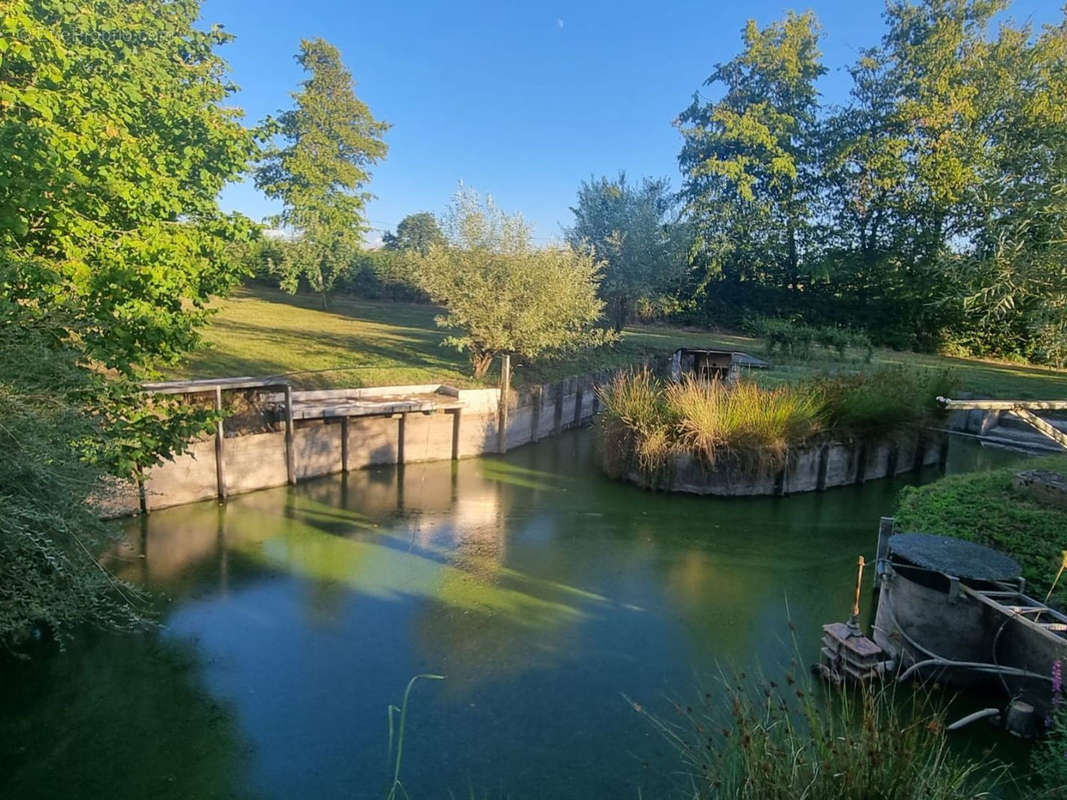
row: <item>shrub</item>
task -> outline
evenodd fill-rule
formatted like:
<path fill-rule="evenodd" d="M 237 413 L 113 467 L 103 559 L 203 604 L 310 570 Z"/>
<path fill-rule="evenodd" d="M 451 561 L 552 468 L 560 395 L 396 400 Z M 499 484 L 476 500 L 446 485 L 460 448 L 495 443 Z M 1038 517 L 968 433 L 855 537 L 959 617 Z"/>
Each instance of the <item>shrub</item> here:
<path fill-rule="evenodd" d="M 518 215 L 505 215 L 489 199 L 482 201 L 476 194 L 461 190 L 455 197 L 445 223 L 446 244 L 432 244 L 425 255 L 415 255 L 413 268 L 422 288 L 432 300 L 444 306 L 446 312 L 437 318 L 437 325 L 459 331 L 443 342 L 469 353 L 476 378 L 484 377 L 494 357 L 503 353 L 519 354 L 530 360 L 568 353 L 616 340 L 615 334 L 597 326 L 605 307 L 597 294 L 600 283 L 600 266 L 589 253 L 562 247 L 534 248 L 528 224 Z"/>
<path fill-rule="evenodd" d="M 834 326 L 813 327 L 803 323 L 777 318 L 762 317 L 755 320 L 747 327 L 753 334 L 766 340 L 766 347 L 769 354 L 779 353 L 796 359 L 807 359 L 813 357 L 813 346 L 816 345 L 836 354 L 839 359 L 844 360 L 850 348 L 864 351 L 864 361 L 869 361 L 873 356 L 873 346 L 870 338 L 865 332 Z"/>
<path fill-rule="evenodd" d="M 815 339 L 815 330 L 804 324 L 776 318 L 760 318 L 755 321 L 751 329 L 755 334 L 766 340 L 766 346 L 768 354 L 780 353 L 794 358 L 807 359 L 811 354 L 811 349 Z"/>
<path fill-rule="evenodd" d="M 951 800 L 980 797 L 999 780 L 1005 768 L 994 763 L 972 761 L 949 749 L 942 707 L 921 691 L 903 696 L 894 684 L 838 689 L 827 685 L 824 693 L 805 674 L 797 674 L 796 663 L 780 682 L 759 679 L 750 684 L 744 677 L 722 681 L 725 693 L 705 693 L 695 705 L 675 705 L 682 720 L 672 725 L 653 718 L 653 723 L 681 753 L 689 778 L 687 797 L 739 800 L 869 800 Z"/>
<path fill-rule="evenodd" d="M 22 651 L 40 633 L 63 644 L 78 626 L 85 624 L 124 629 L 142 626 L 147 608 L 138 589 L 110 576 L 96 559 L 116 537 L 117 532 L 98 518 L 87 497 L 103 478 L 101 470 L 81 460 L 82 450 L 101 435 L 98 426 L 74 401 L 93 388 L 88 374 L 79 368 L 77 352 L 47 340 L 34 330 L 0 329 L 0 447 L 5 456 L 0 462 L 0 607 L 0 650 Z"/>
<path fill-rule="evenodd" d="M 824 417 L 828 427 L 844 435 L 856 438 L 880 437 L 919 424 L 943 413 L 936 402 L 936 397 L 950 395 L 957 382 L 953 374 L 946 370 L 917 370 L 894 366 L 881 368 L 873 372 L 822 379 L 817 383 L 824 400 Z"/>

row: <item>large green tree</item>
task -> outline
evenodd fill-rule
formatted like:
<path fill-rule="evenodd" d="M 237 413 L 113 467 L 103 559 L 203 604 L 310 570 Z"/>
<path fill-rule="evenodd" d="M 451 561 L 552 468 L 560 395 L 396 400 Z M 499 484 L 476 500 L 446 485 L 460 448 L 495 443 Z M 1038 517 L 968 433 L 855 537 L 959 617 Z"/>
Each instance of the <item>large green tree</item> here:
<path fill-rule="evenodd" d="M 86 359 L 130 377 L 177 359 L 194 344 L 208 298 L 229 288 L 242 273 L 230 243 L 247 236 L 253 227 L 243 217 L 221 213 L 215 199 L 224 185 L 244 171 L 254 151 L 253 135 L 241 125 L 240 112 L 223 104 L 234 89 L 214 48 L 231 38 L 218 28 L 198 29 L 198 0 L 93 0 L 75 5 L 59 0 L 8 0 L 0 11 L 0 323 L 52 327 L 60 337 L 73 337 Z"/>
<path fill-rule="evenodd" d="M 10 0 L 0 6 L 0 414 L 5 420 L 2 445 L 5 456 L 0 504 L 0 639 L 9 644 L 40 621 L 59 634 L 81 621 L 133 622 L 138 616 L 126 603 L 130 591 L 110 579 L 93 560 L 106 533 L 85 501 L 105 467 L 124 476 L 184 447 L 188 435 L 202 426 L 206 417 L 150 403 L 140 395 L 138 381 L 175 362 L 195 343 L 211 297 L 228 289 L 241 276 L 240 245 L 254 230 L 246 218 L 221 213 L 215 199 L 225 183 L 245 171 L 256 149 L 253 134 L 242 126 L 239 111 L 224 105 L 233 88 L 215 48 L 230 38 L 218 28 L 201 28 L 197 0 L 93 0 L 75 5 L 59 0 Z"/>
<path fill-rule="evenodd" d="M 296 107 L 280 114 L 275 129 L 280 142 L 266 149 L 256 175 L 256 185 L 272 198 L 282 201 L 283 211 L 274 221 L 292 231 L 295 240 L 283 249 L 282 286 L 294 293 L 303 279 L 322 296 L 324 308 L 336 279 L 352 265 L 366 231 L 365 206 L 371 196 L 364 188 L 371 178 L 370 167 L 386 157 L 387 147 L 383 137 L 390 125 L 374 118 L 366 105 L 355 96 L 352 75 L 346 68 L 336 47 L 321 39 L 303 40 L 296 59 L 310 76 L 293 96 Z"/>
<path fill-rule="evenodd" d="M 965 341 L 972 350 L 1013 353 L 1059 365 L 1067 363 L 1067 20 L 1047 27 L 1035 38 L 1029 28 L 1002 27 L 982 65 L 977 86 L 980 138 L 986 147 L 979 175 L 967 204 L 972 246 L 948 263 L 945 271 L 964 292 Z"/>
<path fill-rule="evenodd" d="M 686 254 L 682 227 L 676 221 L 674 211 L 675 202 L 666 179 L 644 179 L 638 186 L 628 182 L 623 172 L 614 181 L 604 177 L 583 182 L 579 188 L 577 204 L 571 210 L 575 217 L 573 225 L 566 231 L 566 238 L 574 249 L 589 247 L 603 267 L 600 295 L 605 301 L 611 323 L 617 332 L 624 327 L 638 298 L 652 299 L 674 289 L 684 269 Z"/>
<path fill-rule="evenodd" d="M 803 265 L 814 194 L 815 142 L 817 107 L 816 79 L 825 72 L 818 47 L 819 29 L 811 12 L 800 15 L 793 14 L 762 29 L 750 19 L 743 32 L 744 49 L 740 55 L 717 66 L 705 84 L 723 90 L 719 99 L 705 100 L 697 95 L 676 121 L 684 140 L 679 160 L 684 179 L 682 193 L 696 238 L 694 258 L 710 280 L 755 281 L 799 289 L 805 281 Z"/>
<path fill-rule="evenodd" d="M 428 212 L 419 212 L 405 216 L 398 224 L 395 233 L 386 231 L 383 237 L 383 245 L 385 249 L 398 251 L 413 250 L 425 254 L 432 245 L 442 243 L 444 239 L 443 234 L 434 215 Z"/>
<path fill-rule="evenodd" d="M 432 245 L 424 256 L 412 255 L 418 261 L 414 272 L 430 298 L 446 307 L 437 324 L 460 331 L 445 342 L 469 353 L 476 377 L 484 377 L 494 357 L 508 352 L 530 359 L 553 356 L 610 341 L 612 336 L 597 325 L 605 307 L 596 294 L 600 277 L 597 263 L 587 250 L 577 251 L 567 247 L 534 248 L 529 226 L 520 215 L 506 215 L 489 199 L 484 200 L 469 190 L 458 191 L 444 220 L 445 242 Z"/>

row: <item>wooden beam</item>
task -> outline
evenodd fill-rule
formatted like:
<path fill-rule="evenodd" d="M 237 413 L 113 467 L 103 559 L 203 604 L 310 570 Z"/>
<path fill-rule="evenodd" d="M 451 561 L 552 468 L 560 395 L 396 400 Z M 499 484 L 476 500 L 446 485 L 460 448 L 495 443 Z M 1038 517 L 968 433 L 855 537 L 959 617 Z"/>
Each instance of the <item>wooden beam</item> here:
<path fill-rule="evenodd" d="M 347 473 L 349 470 L 349 418 L 345 416 L 341 418 L 340 426 L 341 444 L 341 461 L 342 473 Z"/>
<path fill-rule="evenodd" d="M 454 461 L 458 461 L 460 457 L 461 414 L 461 409 L 457 409 L 448 412 L 452 417 L 452 430 L 451 459 Z"/>
<path fill-rule="evenodd" d="M 511 369 L 510 355 L 505 354 L 501 356 L 501 381 L 498 420 L 498 453 L 507 453 L 507 431 L 510 395 Z"/>
<path fill-rule="evenodd" d="M 1014 400 L 955 400 L 943 397 L 937 397 L 938 401 L 942 407 L 948 410 L 1004 410 L 1013 411 L 1019 408 L 1034 410 L 1067 410 L 1067 400 L 1052 400 L 1036 401 Z"/>
<path fill-rule="evenodd" d="M 1028 408 L 1020 407 L 1016 407 L 1011 410 L 1014 414 L 1034 428 L 1057 443 L 1066 450 L 1067 448 L 1067 434 L 1066 434 L 1031 412 Z"/>

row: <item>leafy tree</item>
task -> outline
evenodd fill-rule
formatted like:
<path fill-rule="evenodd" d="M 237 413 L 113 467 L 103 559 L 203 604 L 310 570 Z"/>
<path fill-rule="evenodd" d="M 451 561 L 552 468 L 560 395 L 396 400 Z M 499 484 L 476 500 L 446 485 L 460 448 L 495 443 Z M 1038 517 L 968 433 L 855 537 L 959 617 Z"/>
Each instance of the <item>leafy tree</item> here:
<path fill-rule="evenodd" d="M 354 95 L 352 76 L 342 63 L 339 51 L 323 39 L 303 40 L 296 60 L 310 75 L 299 92 L 292 94 L 297 106 L 280 114 L 275 129 L 285 144 L 267 148 L 255 176 L 256 184 L 267 196 L 282 201 L 284 208 L 274 221 L 294 231 L 296 239 L 283 250 L 285 258 L 281 264 L 283 288 L 295 293 L 302 277 L 322 297 L 324 309 L 337 277 L 348 268 L 360 247 L 366 228 L 364 208 L 371 195 L 362 189 L 370 181 L 370 166 L 384 158 L 388 148 L 382 137 L 390 125 L 374 119 L 368 107 Z"/>
<path fill-rule="evenodd" d="M 198 30 L 199 3 L 193 0 L 152 1 L 132 4 L 119 0 L 97 0 L 74 7 L 62 0 L 11 0 L 0 9 L 0 269 L 0 325 L 55 326 L 57 335 L 76 341 L 85 358 L 125 376 L 137 376 L 154 366 L 174 362 L 196 342 L 196 328 L 205 320 L 207 299 L 230 288 L 242 273 L 230 243 L 248 237 L 253 228 L 245 218 L 220 213 L 215 199 L 224 185 L 244 171 L 256 147 L 251 133 L 240 124 L 239 112 L 221 105 L 234 89 L 226 80 L 226 65 L 213 50 L 231 38 L 218 28 Z"/>
<path fill-rule="evenodd" d="M 717 66 L 704 85 L 721 85 L 725 91 L 718 101 L 704 101 L 697 95 L 676 122 L 685 140 L 679 159 L 684 178 L 682 194 L 695 229 L 694 255 L 710 279 L 765 282 L 797 289 L 803 284 L 802 263 L 813 198 L 817 102 L 816 79 L 825 72 L 818 48 L 818 27 L 813 13 L 792 14 L 762 30 L 750 19 L 743 32 L 744 50 L 738 57 Z"/>
<path fill-rule="evenodd" d="M 0 412 L 5 417 L 0 517 L 0 638 L 9 643 L 40 620 L 59 633 L 86 619 L 119 624 L 135 622 L 138 614 L 123 602 L 130 591 L 109 579 L 92 559 L 106 534 L 84 499 L 105 468 L 125 476 L 183 448 L 191 432 L 203 428 L 208 414 L 178 412 L 169 404 L 145 404 L 136 382 L 179 359 L 195 343 L 211 297 L 228 290 L 243 273 L 240 246 L 255 230 L 247 218 L 220 213 L 215 199 L 225 184 L 245 171 L 257 148 L 253 134 L 241 125 L 240 112 L 223 106 L 233 89 L 215 49 L 230 38 L 218 28 L 200 29 L 197 0 L 95 0 L 75 6 L 61 0 L 11 0 L 0 7 Z"/>
<path fill-rule="evenodd" d="M 434 216 L 428 212 L 421 212 L 405 216 L 398 224 L 395 234 L 387 231 L 383 237 L 383 247 L 388 250 L 414 250 L 424 255 L 435 244 L 443 243 L 443 235 Z"/>
<path fill-rule="evenodd" d="M 1067 363 L 1067 207 L 1067 19 L 1057 26 L 1048 26 L 1035 40 L 1029 28 L 1015 29 L 1004 26 L 983 62 L 979 95 L 981 108 L 978 125 L 988 150 L 970 205 L 974 210 L 971 217 L 977 224 L 972 247 L 946 265 L 946 270 L 964 290 L 965 324 L 971 350 L 1015 353 L 1056 365 Z"/>
<path fill-rule="evenodd" d="M 577 206 L 570 208 L 576 219 L 565 235 L 573 248 L 591 247 L 596 259 L 603 264 L 603 276 L 600 286 L 600 295 L 605 301 L 611 323 L 617 332 L 624 327 L 638 299 L 655 297 L 673 288 L 684 268 L 685 256 L 682 229 L 672 217 L 674 202 L 667 179 L 644 179 L 639 186 L 628 183 L 624 172 L 615 181 L 604 177 L 583 182 L 579 188 Z"/>
<path fill-rule="evenodd" d="M 469 353 L 476 377 L 484 377 L 494 357 L 508 352 L 532 359 L 602 344 L 613 337 L 595 326 L 603 311 L 603 303 L 597 296 L 599 269 L 591 253 L 563 247 L 533 248 L 529 226 L 519 215 L 505 215 L 488 199 L 483 202 L 476 193 L 461 189 L 455 196 L 444 222 L 445 243 L 433 244 L 424 256 L 415 255 L 420 284 L 433 300 L 445 306 L 446 313 L 437 318 L 438 325 L 462 331 L 445 342 Z"/>

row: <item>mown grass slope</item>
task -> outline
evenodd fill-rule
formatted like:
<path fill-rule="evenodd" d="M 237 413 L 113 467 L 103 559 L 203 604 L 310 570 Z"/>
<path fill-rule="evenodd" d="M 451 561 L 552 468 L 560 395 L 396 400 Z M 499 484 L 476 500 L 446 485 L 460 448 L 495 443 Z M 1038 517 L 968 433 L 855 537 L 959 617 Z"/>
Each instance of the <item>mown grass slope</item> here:
<path fill-rule="evenodd" d="M 253 376 L 290 375 L 296 386 L 321 388 L 441 382 L 464 387 L 477 386 L 464 354 L 441 345 L 448 332 L 436 327 L 434 306 L 370 301 L 344 296 L 334 297 L 328 310 L 322 310 L 318 296 L 291 296 L 274 289 L 256 286 L 245 288 L 217 304 L 217 311 L 204 335 L 204 344 L 173 377 L 199 378 L 247 375 Z M 515 365 L 515 383 L 520 386 L 635 363 L 646 357 L 670 352 L 680 346 L 731 348 L 759 355 L 764 347 L 757 338 L 659 325 L 629 327 L 617 345 L 566 359 L 534 365 Z M 961 390 L 984 396 L 1015 399 L 1067 398 L 1067 371 L 1015 364 L 878 350 L 870 365 L 899 364 L 935 368 L 951 367 L 957 372 Z M 820 371 L 863 368 L 860 362 L 841 363 L 828 354 L 826 358 L 794 363 L 775 357 L 773 370 L 760 378 L 769 382 L 808 377 Z M 496 375 L 491 373 L 486 382 L 495 385 Z"/>

